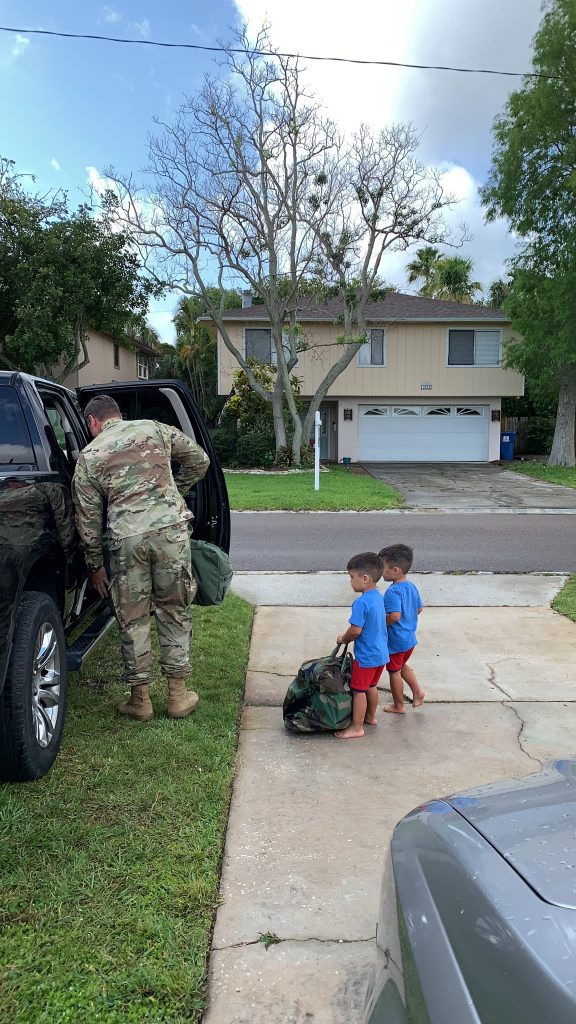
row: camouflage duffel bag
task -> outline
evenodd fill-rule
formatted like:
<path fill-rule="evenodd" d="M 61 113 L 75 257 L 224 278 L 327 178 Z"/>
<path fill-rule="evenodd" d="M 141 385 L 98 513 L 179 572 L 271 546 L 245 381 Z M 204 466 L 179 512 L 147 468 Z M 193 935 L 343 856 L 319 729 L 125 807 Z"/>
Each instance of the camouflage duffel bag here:
<path fill-rule="evenodd" d="M 352 656 L 344 646 L 342 654 L 338 653 L 340 648 L 336 647 L 330 655 L 303 663 L 296 678 L 289 687 L 283 705 L 283 716 L 286 729 L 292 732 L 308 732 L 335 731 L 347 727 L 351 721 L 352 696 L 349 687 L 352 669 Z"/>

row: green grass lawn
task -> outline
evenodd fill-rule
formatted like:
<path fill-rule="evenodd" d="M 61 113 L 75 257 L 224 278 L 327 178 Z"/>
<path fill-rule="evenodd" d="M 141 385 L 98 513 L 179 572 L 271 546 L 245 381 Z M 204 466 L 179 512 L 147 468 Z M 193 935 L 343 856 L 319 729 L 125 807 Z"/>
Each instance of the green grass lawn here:
<path fill-rule="evenodd" d="M 552 602 L 552 608 L 570 619 L 576 622 L 576 576 L 571 576 L 562 589 Z"/>
<path fill-rule="evenodd" d="M 152 692 L 157 717 L 146 725 L 121 718 L 114 711 L 123 691 L 117 632 L 105 639 L 79 676 L 71 676 L 69 708 L 61 754 L 50 774 L 37 782 L 0 788 L 0 1020 L 16 1024 L 187 1024 L 199 1021 L 205 1004 L 207 957 L 214 914 L 218 903 L 219 870 L 229 802 L 253 608 L 233 595 L 219 608 L 194 608 L 193 684 L 202 697 L 197 713 L 179 722 L 165 718 L 165 686 L 157 679 Z"/>
<path fill-rule="evenodd" d="M 287 510 L 294 511 L 323 510 L 327 511 L 354 510 L 358 511 L 393 508 L 404 505 L 402 496 L 385 482 L 366 475 L 357 475 L 338 465 L 321 474 L 319 491 L 314 490 L 314 471 L 296 474 L 270 474 L 226 473 L 226 481 L 232 509 L 240 511 L 249 510 Z"/>
<path fill-rule="evenodd" d="M 558 467 L 549 466 L 544 463 L 536 462 L 513 462 L 507 467 L 515 471 L 539 480 L 576 489 L 576 468 Z"/>

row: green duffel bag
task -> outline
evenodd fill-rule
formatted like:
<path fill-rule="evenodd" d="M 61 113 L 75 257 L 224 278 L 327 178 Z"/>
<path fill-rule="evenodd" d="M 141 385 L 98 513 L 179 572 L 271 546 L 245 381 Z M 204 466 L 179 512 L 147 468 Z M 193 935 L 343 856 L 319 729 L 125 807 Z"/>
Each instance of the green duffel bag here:
<path fill-rule="evenodd" d="M 338 646 L 327 656 L 305 662 L 300 668 L 296 678 L 289 687 L 283 705 L 284 725 L 288 731 L 304 733 L 336 731 L 347 727 L 351 723 L 352 707 L 352 697 L 349 687 L 352 669 L 352 657 L 345 646 L 342 654 Z"/>
<path fill-rule="evenodd" d="M 193 602 L 203 606 L 218 605 L 223 601 L 230 587 L 233 575 L 233 571 L 228 555 L 221 549 L 212 543 L 200 540 L 191 539 L 191 553 L 192 571 L 197 583 L 197 591 Z"/>

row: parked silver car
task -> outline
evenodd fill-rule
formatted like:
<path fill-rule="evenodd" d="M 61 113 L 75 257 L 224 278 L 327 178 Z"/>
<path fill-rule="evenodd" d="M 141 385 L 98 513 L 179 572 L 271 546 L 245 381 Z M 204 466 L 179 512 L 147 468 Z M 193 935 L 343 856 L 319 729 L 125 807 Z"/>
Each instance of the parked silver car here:
<path fill-rule="evenodd" d="M 383 885 L 377 935 L 378 962 L 368 994 L 364 1024 L 547 1024 L 573 1024 L 576 1020 L 576 759 L 554 761 L 527 778 L 489 785 L 421 806 L 404 818 L 394 830 Z"/>

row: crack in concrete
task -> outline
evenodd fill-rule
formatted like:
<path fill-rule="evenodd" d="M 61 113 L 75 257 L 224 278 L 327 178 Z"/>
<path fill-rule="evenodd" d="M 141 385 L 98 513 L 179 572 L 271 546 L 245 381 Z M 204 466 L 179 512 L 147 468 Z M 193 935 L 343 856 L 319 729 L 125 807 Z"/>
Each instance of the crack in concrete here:
<path fill-rule="evenodd" d="M 489 676 L 488 680 L 489 684 L 501 692 L 508 700 L 512 699 L 511 695 L 505 691 L 503 687 L 498 683 L 496 681 L 496 671 L 495 667 L 491 665 L 487 665 L 489 672 Z"/>
<path fill-rule="evenodd" d="M 531 754 L 522 743 L 522 735 L 526 726 L 525 722 L 519 713 L 515 705 L 511 703 L 502 702 L 503 706 L 510 708 L 520 725 L 520 727 L 516 737 L 519 748 L 527 757 L 537 763 L 541 768 L 543 765 L 543 761 L 534 755 Z"/>
<path fill-rule="evenodd" d="M 311 936 L 304 938 L 294 938 L 288 937 L 280 938 L 276 936 L 269 946 L 290 942 L 299 943 L 316 942 L 326 944 L 345 944 L 366 943 L 375 941 L 377 935 L 373 935 L 366 938 L 350 939 L 341 938 L 337 939 L 329 938 L 320 938 L 315 936 Z M 253 946 L 264 945 L 263 938 L 259 939 L 235 943 L 222 947 L 212 947 L 212 952 L 217 952 Z"/>

